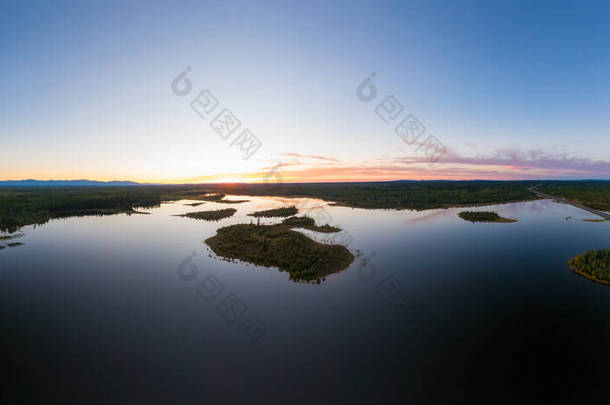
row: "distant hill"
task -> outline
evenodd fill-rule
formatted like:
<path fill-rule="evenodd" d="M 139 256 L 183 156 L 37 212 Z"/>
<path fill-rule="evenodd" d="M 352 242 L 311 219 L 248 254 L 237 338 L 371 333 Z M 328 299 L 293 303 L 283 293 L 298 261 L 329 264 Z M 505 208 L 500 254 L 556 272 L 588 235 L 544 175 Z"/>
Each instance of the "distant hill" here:
<path fill-rule="evenodd" d="M 84 179 L 80 180 L 39 180 L 30 179 L 26 180 L 14 180 L 0 181 L 0 187 L 5 186 L 28 186 L 32 187 L 43 186 L 128 186 L 139 185 L 140 183 L 129 181 L 111 181 L 107 182 L 87 180 Z"/>

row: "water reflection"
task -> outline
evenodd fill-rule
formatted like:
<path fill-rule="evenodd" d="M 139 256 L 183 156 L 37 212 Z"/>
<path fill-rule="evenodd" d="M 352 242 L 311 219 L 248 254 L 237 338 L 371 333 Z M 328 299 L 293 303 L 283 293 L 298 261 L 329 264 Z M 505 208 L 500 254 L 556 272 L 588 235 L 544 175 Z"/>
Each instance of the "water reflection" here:
<path fill-rule="evenodd" d="M 185 200 L 145 209 L 150 215 L 67 218 L 24 228 L 16 242 L 26 243 L 18 249 L 4 249 L 0 254 L 1 347 L 5 368 L 14 370 L 6 385 L 24 388 L 47 399 L 86 402 L 95 397 L 121 402 L 247 403 L 260 398 L 269 403 L 354 402 L 388 403 L 398 397 L 401 403 L 524 402 L 523 397 L 545 403 L 594 403 L 606 398 L 605 383 L 610 377 L 610 352 L 605 343 L 610 337 L 610 289 L 577 277 L 568 270 L 567 259 L 589 249 L 608 247 L 610 226 L 580 221 L 591 216 L 577 208 L 543 200 L 478 208 L 519 220 L 513 224 L 472 224 L 459 218 L 460 208 L 425 211 L 366 210 L 330 206 L 320 201 L 305 206 L 320 206 L 351 238 L 348 247 L 358 258 L 347 270 L 328 277 L 321 285 L 295 283 L 275 269 L 211 258 L 203 241 L 215 234 L 218 227 L 251 222 L 250 212 L 301 203 L 304 199 L 291 199 L 230 196 L 251 201 L 232 205 L 236 215 L 216 223 L 172 216 L 202 210 L 226 208 L 226 204 L 211 202 L 199 207 L 184 206 L 195 200 Z M 278 223 L 282 218 L 261 218 L 261 223 Z M 302 229 L 314 239 L 325 237 Z M 61 391 L 70 392 L 70 398 L 59 398 Z"/>

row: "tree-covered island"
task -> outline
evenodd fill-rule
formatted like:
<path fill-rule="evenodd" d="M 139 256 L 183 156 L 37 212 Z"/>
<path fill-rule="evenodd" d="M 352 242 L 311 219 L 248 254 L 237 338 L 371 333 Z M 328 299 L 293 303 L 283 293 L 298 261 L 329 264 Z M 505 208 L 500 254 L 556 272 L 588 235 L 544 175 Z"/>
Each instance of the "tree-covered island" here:
<path fill-rule="evenodd" d="M 460 218 L 472 222 L 489 222 L 508 223 L 517 222 L 516 220 L 508 218 L 504 218 L 499 215 L 495 212 L 485 211 L 463 211 L 458 214 Z"/>
<path fill-rule="evenodd" d="M 580 275 L 596 282 L 607 285 L 610 285 L 610 249 L 600 249 L 596 250 L 592 250 L 570 259 L 568 263 L 571 270 Z"/>
<path fill-rule="evenodd" d="M 210 221 L 217 221 L 225 218 L 230 217 L 237 211 L 233 208 L 228 208 L 226 209 L 222 209 L 206 211 L 202 211 L 183 214 L 178 216 Z"/>
<path fill-rule="evenodd" d="M 355 256 L 344 246 L 319 243 L 300 233 L 290 228 L 297 227 L 302 227 L 305 222 L 310 226 L 313 222 L 290 218 L 282 223 L 273 225 L 238 224 L 218 229 L 217 234 L 205 241 L 216 255 L 229 259 L 237 259 L 258 265 L 270 267 L 277 267 L 281 271 L 288 271 L 291 279 L 297 281 L 315 282 L 319 283 L 325 276 L 346 269 L 353 261 Z"/>
<path fill-rule="evenodd" d="M 287 217 L 295 215 L 298 213 L 298 209 L 294 206 L 286 207 L 279 208 L 260 211 L 255 212 L 248 215 L 256 217 Z"/>

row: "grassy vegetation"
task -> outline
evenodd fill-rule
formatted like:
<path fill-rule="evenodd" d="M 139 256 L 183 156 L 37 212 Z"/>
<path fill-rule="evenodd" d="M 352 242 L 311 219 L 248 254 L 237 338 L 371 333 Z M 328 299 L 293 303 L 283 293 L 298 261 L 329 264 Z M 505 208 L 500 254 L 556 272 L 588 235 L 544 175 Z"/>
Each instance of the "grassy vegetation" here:
<path fill-rule="evenodd" d="M 330 245 L 318 243 L 298 232 L 291 230 L 292 225 L 281 224 L 271 225 L 239 224 L 218 229 L 217 234 L 205 241 L 217 255 L 230 259 L 237 259 L 252 263 L 269 267 L 277 267 L 282 271 L 288 271 L 291 279 L 297 281 L 313 281 L 319 283 L 325 276 L 346 269 L 355 258 L 343 245 Z"/>
<path fill-rule="evenodd" d="M 516 220 L 502 217 L 495 212 L 485 211 L 463 211 L 458 214 L 460 218 L 472 222 L 493 222 L 506 223 L 517 222 Z"/>
<path fill-rule="evenodd" d="M 258 211 L 252 214 L 247 214 L 255 217 L 287 217 L 292 216 L 298 213 L 298 209 L 294 206 L 289 207 L 284 207 L 280 208 L 261 211 Z"/>
<path fill-rule="evenodd" d="M 604 211 L 610 211 L 610 182 L 606 181 L 579 181 L 575 182 L 563 181 L 558 181 L 554 182 L 546 182 L 537 187 L 536 190 L 546 194 L 563 197 L 567 199 L 587 206 L 596 209 Z"/>
<path fill-rule="evenodd" d="M 577 273 L 592 280 L 603 284 L 610 285 L 610 249 L 599 249 L 590 251 L 570 259 L 568 263 L 570 268 Z"/>
<path fill-rule="evenodd" d="M 196 212 L 183 214 L 178 216 L 210 221 L 218 221 L 225 218 L 230 217 L 236 212 L 236 209 L 230 208 L 222 209 Z"/>
<path fill-rule="evenodd" d="M 331 226 L 327 224 L 321 226 L 317 226 L 314 219 L 309 217 L 298 217 L 294 216 L 286 219 L 282 221 L 282 224 L 287 225 L 291 227 L 295 227 L 302 228 L 314 231 L 326 233 L 332 233 L 339 232 L 342 230 L 337 227 Z"/>

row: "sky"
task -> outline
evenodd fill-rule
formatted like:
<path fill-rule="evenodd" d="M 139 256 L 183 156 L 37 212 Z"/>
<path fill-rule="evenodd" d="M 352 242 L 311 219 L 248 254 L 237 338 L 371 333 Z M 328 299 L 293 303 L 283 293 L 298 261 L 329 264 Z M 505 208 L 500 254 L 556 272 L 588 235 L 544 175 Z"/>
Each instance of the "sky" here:
<path fill-rule="evenodd" d="M 51 179 L 130 180 L 144 182 L 292 181 L 376 181 L 406 179 L 557 179 L 610 178 L 610 2 L 526 1 L 285 1 L 77 2 L 20 1 L 0 3 L 0 180 Z"/>

